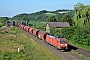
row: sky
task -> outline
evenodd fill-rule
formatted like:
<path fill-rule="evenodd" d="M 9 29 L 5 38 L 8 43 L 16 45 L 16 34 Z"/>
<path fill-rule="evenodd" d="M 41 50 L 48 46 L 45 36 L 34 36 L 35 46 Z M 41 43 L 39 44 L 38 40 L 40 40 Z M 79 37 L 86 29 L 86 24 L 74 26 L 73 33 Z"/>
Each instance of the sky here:
<path fill-rule="evenodd" d="M 4 16 L 8 17 L 12 17 L 18 14 L 25 13 L 29 13 L 27 14 L 31 13 L 34 13 L 38 11 L 44 10 L 53 11 L 60 9 L 74 9 L 74 5 L 79 2 L 79 3 L 83 3 L 85 5 L 90 5 L 90 0 L 0 0 L 0 17 L 6 17 Z"/>

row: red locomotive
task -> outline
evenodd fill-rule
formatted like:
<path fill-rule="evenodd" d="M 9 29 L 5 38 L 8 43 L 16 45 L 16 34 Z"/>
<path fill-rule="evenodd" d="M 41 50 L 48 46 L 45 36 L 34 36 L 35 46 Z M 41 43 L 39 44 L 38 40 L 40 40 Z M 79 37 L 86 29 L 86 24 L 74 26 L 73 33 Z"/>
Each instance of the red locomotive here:
<path fill-rule="evenodd" d="M 59 49 L 68 49 L 67 40 L 64 38 L 57 37 L 49 35 L 46 35 L 46 42 L 50 43 L 51 44 Z"/>

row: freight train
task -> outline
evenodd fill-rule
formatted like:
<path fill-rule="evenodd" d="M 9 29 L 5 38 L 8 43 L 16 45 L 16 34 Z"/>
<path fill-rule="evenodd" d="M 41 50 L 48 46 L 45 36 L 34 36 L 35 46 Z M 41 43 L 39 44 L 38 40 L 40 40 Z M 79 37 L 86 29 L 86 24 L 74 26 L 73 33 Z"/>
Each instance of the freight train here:
<path fill-rule="evenodd" d="M 35 36 L 36 37 L 37 37 L 42 40 L 52 45 L 58 49 L 61 50 L 68 50 L 68 43 L 66 38 L 59 37 L 53 36 L 46 32 L 39 29 L 32 28 L 21 24 L 17 24 L 16 26 L 22 29 Z"/>

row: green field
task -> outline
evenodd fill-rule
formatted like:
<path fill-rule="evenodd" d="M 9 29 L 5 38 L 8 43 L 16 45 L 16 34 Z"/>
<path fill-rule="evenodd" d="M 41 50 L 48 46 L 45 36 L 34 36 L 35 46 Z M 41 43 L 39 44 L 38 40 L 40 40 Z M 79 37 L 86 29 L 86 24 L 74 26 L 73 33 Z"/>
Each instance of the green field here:
<path fill-rule="evenodd" d="M 57 14 L 51 13 L 44 13 L 48 16 L 53 16 Z"/>
<path fill-rule="evenodd" d="M 17 28 L 13 27 L 5 31 L 0 32 L 0 60 L 61 60 L 61 59 L 50 51 L 45 47 L 38 42 L 29 37 L 26 33 Z M 20 52 L 17 51 L 18 48 L 20 48 Z"/>
<path fill-rule="evenodd" d="M 46 22 L 36 21 L 30 21 L 29 24 L 30 27 L 33 27 L 38 29 L 43 30 L 45 31 L 46 27 Z"/>

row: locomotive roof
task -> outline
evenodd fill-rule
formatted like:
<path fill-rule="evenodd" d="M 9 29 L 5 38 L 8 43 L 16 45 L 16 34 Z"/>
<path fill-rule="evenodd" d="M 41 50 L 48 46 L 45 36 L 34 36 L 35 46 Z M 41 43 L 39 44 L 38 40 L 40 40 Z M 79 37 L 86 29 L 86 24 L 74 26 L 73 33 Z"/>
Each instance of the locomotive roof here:
<path fill-rule="evenodd" d="M 48 35 L 49 37 L 54 38 L 61 38 L 63 37 L 57 36 Z"/>

